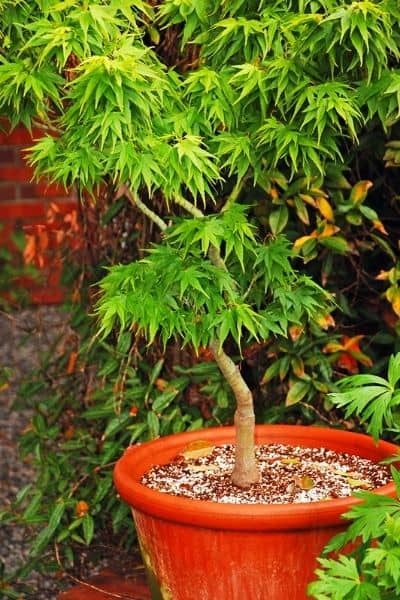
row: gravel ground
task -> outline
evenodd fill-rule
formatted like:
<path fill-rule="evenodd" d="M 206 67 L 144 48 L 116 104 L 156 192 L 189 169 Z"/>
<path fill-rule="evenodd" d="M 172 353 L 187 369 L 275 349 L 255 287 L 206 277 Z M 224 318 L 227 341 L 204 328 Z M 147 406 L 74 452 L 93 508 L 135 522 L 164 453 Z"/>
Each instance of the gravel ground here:
<path fill-rule="evenodd" d="M 22 461 L 18 452 L 18 436 L 28 424 L 31 416 L 29 410 L 17 410 L 13 407 L 19 383 L 30 370 L 39 364 L 39 354 L 50 348 L 54 340 L 68 330 L 68 315 L 59 307 L 39 306 L 8 314 L 0 312 L 0 368 L 7 367 L 13 371 L 9 387 L 0 389 L 0 512 L 9 506 L 19 489 L 35 479 L 35 473 L 28 461 Z M 82 550 L 73 573 L 60 575 L 57 579 L 48 575 L 44 576 L 33 572 L 24 583 L 23 590 L 29 585 L 29 591 L 21 592 L 19 600 L 55 600 L 59 592 L 106 569 L 122 576 L 143 571 L 143 565 L 136 549 L 132 549 L 128 555 L 111 544 L 110 540 L 98 540 L 97 546 L 93 543 L 88 551 Z M 25 529 L 14 525 L 0 525 L 0 565 L 4 564 L 6 573 L 10 573 L 23 564 L 29 550 Z M 0 600 L 6 599 L 0 588 Z"/>
<path fill-rule="evenodd" d="M 34 471 L 28 462 L 23 462 L 19 457 L 17 444 L 19 434 L 29 422 L 30 416 L 29 410 L 12 410 L 18 384 L 27 372 L 37 364 L 38 355 L 48 347 L 55 335 L 59 334 L 62 328 L 67 326 L 68 320 L 66 314 L 56 307 L 41 306 L 9 314 L 0 313 L 0 367 L 9 367 L 12 371 L 12 379 L 9 387 L 0 391 L 0 510 L 8 507 L 19 489 L 34 479 Z M 23 563 L 28 550 L 27 544 L 24 538 L 24 529 L 13 525 L 7 525 L 0 528 L 0 559 L 5 565 L 6 571 L 10 572 Z M 33 590 L 24 596 L 30 600 L 54 600 L 61 584 L 48 577 L 43 577 L 38 574 L 32 574 L 27 581 Z"/>

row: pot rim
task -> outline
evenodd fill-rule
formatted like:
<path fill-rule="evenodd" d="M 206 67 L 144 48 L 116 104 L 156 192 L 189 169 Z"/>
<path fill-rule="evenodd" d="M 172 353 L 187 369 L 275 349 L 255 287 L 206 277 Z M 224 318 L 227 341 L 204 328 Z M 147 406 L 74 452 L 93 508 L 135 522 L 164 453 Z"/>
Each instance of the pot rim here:
<path fill-rule="evenodd" d="M 148 488 L 140 483 L 141 476 L 153 465 L 165 463 L 176 455 L 190 442 L 201 439 L 211 441 L 216 445 L 234 441 L 235 430 L 233 426 L 224 426 L 174 434 L 128 447 L 114 468 L 114 482 L 119 494 L 134 510 L 138 510 L 152 516 L 182 524 L 218 529 L 247 530 L 297 530 L 330 526 L 339 527 L 344 525 L 342 515 L 355 505 L 361 503 L 361 499 L 354 496 L 308 503 L 284 504 L 226 504 L 174 496 Z M 346 452 L 375 460 L 375 462 L 399 452 L 399 447 L 386 441 L 376 442 L 368 435 L 314 426 L 290 425 L 256 425 L 255 444 L 273 442 L 314 447 L 324 446 L 337 451 Z M 377 494 L 395 497 L 396 491 L 394 481 L 373 490 Z"/>

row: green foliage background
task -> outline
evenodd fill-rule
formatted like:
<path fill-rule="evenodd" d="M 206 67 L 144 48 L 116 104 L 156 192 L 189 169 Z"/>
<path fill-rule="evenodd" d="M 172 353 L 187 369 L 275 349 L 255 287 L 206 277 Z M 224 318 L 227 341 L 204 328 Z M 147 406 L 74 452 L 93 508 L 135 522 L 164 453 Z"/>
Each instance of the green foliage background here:
<path fill-rule="evenodd" d="M 56 541 L 64 559 L 72 560 L 78 546 L 92 543 L 96 534 L 127 531 L 126 510 L 111 491 L 111 465 L 127 443 L 187 428 L 228 422 L 232 414 L 232 396 L 211 362 L 197 362 L 189 348 L 182 352 L 169 343 L 165 354 L 158 337 L 174 331 L 201 348 L 208 341 L 207 332 L 214 327 L 239 361 L 254 393 L 258 420 L 343 424 L 343 415 L 325 393 L 336 390 L 336 379 L 359 363 L 381 374 L 391 353 L 399 349 L 400 281 L 399 259 L 400 71 L 400 11 L 396 0 L 341 2 L 333 0 L 230 1 L 166 0 L 158 6 L 140 1 L 0 0 L 0 114 L 14 125 L 38 126 L 45 132 L 29 154 L 38 174 L 77 188 L 82 200 L 86 242 L 95 257 L 92 280 L 99 280 L 99 267 L 119 263 L 102 282 L 106 295 L 99 309 L 108 338 L 100 342 L 85 314 L 88 304 L 78 305 L 72 322 L 78 341 L 59 361 L 44 357 L 46 368 L 58 373 L 51 383 L 38 373 L 20 396 L 36 410 L 31 429 L 22 438 L 23 453 L 34 457 L 40 473 L 36 488 L 21 491 L 14 514 L 2 517 L 42 528 L 32 551 L 32 566 L 39 568 L 41 554 Z M 219 312 L 220 319 L 187 329 L 163 314 L 164 329 L 151 322 L 151 311 L 140 316 L 157 349 L 150 357 L 143 342 L 133 336 L 131 326 L 137 315 L 131 307 L 151 306 L 155 288 L 163 292 L 169 275 L 170 308 L 190 292 L 187 313 L 239 294 L 232 310 Z M 293 268 L 335 295 L 334 323 L 325 313 L 306 322 L 296 293 L 282 314 L 282 297 L 287 299 Z M 153 261 L 158 279 L 142 280 L 142 297 L 114 299 L 121 283 L 140 279 L 143 261 Z M 207 262 L 206 254 L 216 246 L 233 268 L 235 283 Z M 137 207 L 150 211 L 169 227 L 166 239 L 143 225 Z M 90 232 L 87 217 L 93 209 L 89 195 L 96 199 L 97 236 Z M 363 429 L 363 410 L 348 413 L 347 425 Z M 70 350 L 78 351 L 78 367 L 66 373 Z M 83 499 L 90 507 L 87 515 L 78 518 L 74 508 Z M 187 221 L 187 202 L 206 217 Z M 362 336 L 361 347 L 348 345 L 344 337 Z M 128 327 L 117 339 L 112 328 L 117 321 Z M 148 256 L 142 248 L 161 241 Z M 92 393 L 85 395 L 89 379 Z"/>

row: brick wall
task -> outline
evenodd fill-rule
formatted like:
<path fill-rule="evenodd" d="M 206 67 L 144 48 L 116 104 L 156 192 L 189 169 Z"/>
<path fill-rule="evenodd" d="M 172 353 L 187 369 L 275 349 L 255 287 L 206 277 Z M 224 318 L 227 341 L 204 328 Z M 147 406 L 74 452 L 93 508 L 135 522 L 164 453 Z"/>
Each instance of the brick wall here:
<path fill-rule="evenodd" d="M 27 239 L 45 230 L 47 242 L 43 247 L 39 258 L 34 258 L 35 265 L 40 271 L 40 285 L 29 279 L 24 279 L 23 284 L 28 290 L 32 303 L 57 303 L 63 299 L 63 291 L 60 283 L 61 265 L 61 246 L 67 237 L 58 234 L 59 223 L 63 222 L 63 227 L 69 220 L 63 221 L 63 216 L 72 214 L 76 209 L 76 200 L 73 194 L 68 192 L 58 185 L 49 184 L 45 181 L 33 181 L 33 169 L 28 166 L 25 160 L 26 151 L 41 134 L 39 130 L 34 130 L 31 136 L 25 128 L 19 127 L 9 134 L 0 131 L 0 246 L 5 246 L 17 254 L 17 249 L 11 238 L 13 232 L 23 231 Z M 50 215 L 56 215 L 57 219 L 52 219 Z"/>

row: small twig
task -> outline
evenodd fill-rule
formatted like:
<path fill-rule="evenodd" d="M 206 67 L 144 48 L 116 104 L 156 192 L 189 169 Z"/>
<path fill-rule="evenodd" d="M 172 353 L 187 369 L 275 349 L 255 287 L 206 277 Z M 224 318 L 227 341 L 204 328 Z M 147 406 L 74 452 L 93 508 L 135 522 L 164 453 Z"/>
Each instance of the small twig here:
<path fill-rule="evenodd" d="M 124 392 L 125 384 L 129 367 L 131 363 L 132 356 L 135 351 L 135 346 L 136 345 L 132 344 L 127 357 L 121 373 L 120 369 L 119 375 L 121 374 L 119 386 L 118 402 L 115 405 L 115 411 L 118 416 L 121 414 L 121 410 L 124 397 Z M 123 360 L 121 366 L 121 368 L 123 364 Z"/>
<path fill-rule="evenodd" d="M 111 592 L 97 586 L 84 581 L 80 579 L 69 573 L 65 569 L 61 561 L 58 546 L 56 542 L 54 544 L 56 560 L 60 568 L 67 577 L 76 583 L 85 586 L 89 589 L 102 593 L 104 595 L 121 600 L 145 600 L 143 596 L 137 596 L 133 597 L 124 593 L 122 594 Z"/>
<path fill-rule="evenodd" d="M 323 421 L 331 426 L 335 423 L 331 421 L 326 417 L 316 408 L 312 405 L 306 402 L 302 401 L 301 400 L 299 404 L 300 404 L 305 407 L 312 411 Z"/>
<path fill-rule="evenodd" d="M 95 467 L 88 473 L 87 473 L 80 478 L 72 487 L 67 497 L 68 499 L 72 498 L 76 491 L 88 478 L 94 474 L 95 474 L 104 469 L 114 466 L 116 463 L 116 461 L 112 461 L 103 465 L 99 465 Z"/>
<path fill-rule="evenodd" d="M 227 198 L 225 203 L 221 210 L 221 212 L 228 210 L 232 204 L 234 204 L 238 198 L 243 188 L 246 181 L 246 177 L 244 177 L 239 181 L 238 181 Z"/>
<path fill-rule="evenodd" d="M 243 295 L 243 301 L 245 301 L 252 289 L 255 283 L 261 276 L 260 274 L 254 274 L 252 278 L 245 293 Z"/>

